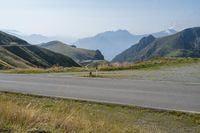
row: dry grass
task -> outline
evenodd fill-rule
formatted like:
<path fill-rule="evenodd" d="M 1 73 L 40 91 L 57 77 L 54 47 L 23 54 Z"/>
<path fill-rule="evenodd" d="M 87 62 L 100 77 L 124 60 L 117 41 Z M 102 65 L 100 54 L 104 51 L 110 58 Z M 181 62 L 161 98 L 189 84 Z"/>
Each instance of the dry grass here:
<path fill-rule="evenodd" d="M 47 68 L 48 69 L 40 68 L 19 68 L 7 70 L 1 71 L 4 73 L 10 73 L 25 74 L 32 74 L 47 73 L 56 73 L 71 72 L 82 72 L 93 71 L 93 69 L 84 68 L 76 67 L 66 67 L 66 68 L 58 66 L 53 66 L 55 67 Z"/>
<path fill-rule="evenodd" d="M 170 66 L 176 66 L 188 64 L 200 63 L 200 58 L 156 58 L 145 61 L 143 61 L 132 64 L 133 63 L 125 63 L 121 64 L 113 63 L 115 64 L 109 63 L 103 65 L 99 65 L 98 68 L 99 71 L 111 71 L 130 70 L 140 70 L 153 69 L 157 69 L 161 67 Z M 92 68 L 76 67 L 66 67 L 66 68 L 58 66 L 53 66 L 53 67 L 45 69 L 43 68 L 19 68 L 7 70 L 0 71 L 6 73 L 29 74 L 50 73 L 58 73 L 77 72 L 95 72 L 96 68 Z"/>
<path fill-rule="evenodd" d="M 144 61 L 139 62 L 132 64 L 128 63 L 120 64 L 117 63 L 108 65 L 103 65 L 99 66 L 99 70 L 102 71 L 110 71 L 125 70 L 129 70 L 134 69 L 132 70 L 147 69 L 156 69 L 160 67 L 167 66 L 179 65 L 195 63 L 200 63 L 200 58 L 156 58 L 152 59 Z"/>
<path fill-rule="evenodd" d="M 15 133 L 24 133 L 30 130 L 42 130 L 49 131 L 55 133 L 92 133 L 90 132 L 99 133 L 157 133 L 174 132 L 174 131 L 183 133 L 186 132 L 196 132 L 200 130 L 200 115 L 194 114 L 190 114 L 175 112 L 168 112 L 145 109 L 123 106 L 108 104 L 104 104 L 88 102 L 81 101 L 67 100 L 57 98 L 53 98 L 34 96 L 20 94 L 6 93 L 0 92 L 0 128 L 11 129 Z"/>

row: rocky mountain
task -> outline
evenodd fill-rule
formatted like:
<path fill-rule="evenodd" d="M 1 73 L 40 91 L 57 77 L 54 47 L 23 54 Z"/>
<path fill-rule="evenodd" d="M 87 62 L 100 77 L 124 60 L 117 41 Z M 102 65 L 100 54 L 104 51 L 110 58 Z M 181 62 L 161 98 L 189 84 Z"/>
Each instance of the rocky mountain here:
<path fill-rule="evenodd" d="M 38 46 L 32 45 L 21 39 L 14 36 L 0 31 L 0 68 L 14 68 L 19 67 L 23 68 L 32 67 L 41 67 L 46 68 L 51 67 L 55 65 L 64 66 L 64 67 L 79 66 L 76 62 L 69 57 L 58 53 L 53 52 L 44 48 L 42 48 Z"/>
<path fill-rule="evenodd" d="M 119 30 L 115 31 L 109 31 L 102 33 L 100 33 L 93 37 L 91 37 L 80 39 L 75 43 L 78 47 L 86 48 L 91 49 L 98 49 L 102 52 L 106 59 L 110 60 L 115 56 L 123 51 L 128 48 L 135 43 L 136 43 L 143 37 L 148 35 L 144 34 L 146 35 L 134 35 L 129 32 L 130 31 L 124 30 Z M 176 31 L 172 29 L 170 29 L 163 31 L 154 33 L 152 34 L 156 37 L 161 37 L 169 35 L 176 33 Z"/>
<path fill-rule="evenodd" d="M 196 28 L 192 28 L 186 29 L 176 34 L 165 37 L 159 38 L 155 38 L 155 37 L 151 35 L 147 37 L 142 38 L 138 43 L 132 46 L 120 54 L 115 57 L 112 61 L 113 62 L 133 62 L 137 61 L 144 60 L 154 57 L 200 57 L 200 27 L 194 27 Z"/>
<path fill-rule="evenodd" d="M 86 60 L 104 60 L 104 57 L 99 50 L 91 50 L 80 48 L 78 48 L 74 45 L 68 45 L 59 41 L 52 41 L 50 42 L 41 44 L 40 46 L 55 52 L 60 53 L 62 54 L 70 57 L 74 60 L 78 62 L 82 62 Z"/>

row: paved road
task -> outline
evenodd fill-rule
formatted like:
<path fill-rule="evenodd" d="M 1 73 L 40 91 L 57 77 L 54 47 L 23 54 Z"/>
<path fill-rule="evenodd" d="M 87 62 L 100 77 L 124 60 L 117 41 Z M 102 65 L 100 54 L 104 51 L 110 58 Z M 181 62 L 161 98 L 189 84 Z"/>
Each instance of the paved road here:
<path fill-rule="evenodd" d="M 72 77 L 65 75 L 58 75 L 54 74 L 50 75 L 49 74 L 39 75 L 20 75 L 10 74 L 12 75 L 4 74 L 0 74 L 0 90 L 5 91 L 10 91 L 28 93 L 40 95 L 51 96 L 63 97 L 77 99 L 82 99 L 95 101 L 115 103 L 147 107 L 163 109 L 175 110 L 196 112 L 200 113 L 200 83 L 182 82 L 153 81 L 141 80 L 129 80 L 107 79 L 92 79 L 84 78 Z"/>

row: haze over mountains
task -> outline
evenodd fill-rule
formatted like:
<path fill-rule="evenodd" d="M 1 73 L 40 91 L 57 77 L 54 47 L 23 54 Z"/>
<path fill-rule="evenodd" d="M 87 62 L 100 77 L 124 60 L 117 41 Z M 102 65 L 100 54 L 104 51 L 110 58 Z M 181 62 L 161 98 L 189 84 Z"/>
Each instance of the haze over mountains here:
<path fill-rule="evenodd" d="M 106 59 L 110 60 L 114 58 L 114 56 L 115 56 L 124 50 L 128 48 L 132 45 L 138 42 L 142 37 L 147 36 L 147 34 L 141 35 L 134 35 L 129 32 L 130 31 L 124 30 L 119 30 L 115 31 L 109 31 L 102 33 L 100 33 L 93 37 L 91 37 L 80 39 L 74 43 L 79 47 L 91 49 L 99 49 L 103 54 Z M 156 37 L 161 37 L 171 35 L 176 33 L 177 32 L 173 29 L 168 29 L 166 30 L 154 33 L 151 34 L 155 36 Z"/>
<path fill-rule="evenodd" d="M 194 27 L 196 28 L 192 28 L 186 29 L 173 35 L 168 36 L 160 38 L 155 38 L 152 34 L 147 37 L 142 38 L 137 44 L 133 45 L 129 48 L 118 55 L 111 61 L 114 62 L 121 62 L 119 63 L 128 62 L 134 62 L 138 61 L 145 60 L 155 57 L 200 57 L 200 27 Z"/>
<path fill-rule="evenodd" d="M 139 35 L 135 35 L 126 30 L 108 31 L 101 33 L 98 34 L 92 37 L 89 37 L 76 40 L 71 38 L 55 37 L 49 37 L 38 34 L 33 34 L 29 35 L 15 30 L 4 30 L 5 32 L 23 39 L 27 41 L 32 44 L 37 44 L 46 43 L 51 41 L 58 40 L 63 42 L 67 44 L 73 44 L 77 46 L 78 47 L 86 49 L 91 49 L 95 50 L 99 49 L 107 60 L 112 60 L 114 57 L 115 56 L 124 50 L 128 48 L 132 45 L 136 43 L 143 37 L 148 35 L 149 34 Z M 161 37 L 171 35 L 176 33 L 176 30 L 169 28 L 169 29 L 154 33 L 151 34 L 155 36 L 156 37 Z"/>
<path fill-rule="evenodd" d="M 0 67 L 1 69 L 10 68 L 14 68 L 18 67 L 22 68 L 35 67 L 41 67 L 46 68 L 51 67 L 55 65 L 66 67 L 79 66 L 76 62 L 67 56 L 57 53 L 51 51 L 44 48 L 42 48 L 38 46 L 32 45 L 21 39 L 11 35 L 5 33 L 0 31 Z"/>
<path fill-rule="evenodd" d="M 39 34 L 30 34 L 24 33 L 16 30 L 12 30 L 4 29 L 2 31 L 15 36 L 24 40 L 25 40 L 31 44 L 39 44 L 48 42 L 56 40 L 62 41 L 67 43 L 71 43 L 71 44 L 77 40 L 74 38 L 67 37 L 57 36 L 46 36 Z"/>

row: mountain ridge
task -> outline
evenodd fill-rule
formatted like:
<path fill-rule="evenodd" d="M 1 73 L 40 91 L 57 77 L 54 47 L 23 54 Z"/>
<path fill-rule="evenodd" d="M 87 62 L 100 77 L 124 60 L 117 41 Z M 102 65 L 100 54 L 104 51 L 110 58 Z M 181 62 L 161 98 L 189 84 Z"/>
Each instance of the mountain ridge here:
<path fill-rule="evenodd" d="M 36 33 L 30 34 L 21 32 L 16 30 L 2 29 L 2 31 L 6 33 L 17 37 L 27 41 L 28 43 L 36 45 L 39 44 L 49 42 L 54 40 L 58 40 L 63 41 L 68 43 L 72 43 L 76 40 L 75 38 L 60 36 L 48 36 Z"/>
<path fill-rule="evenodd" d="M 128 62 L 132 62 L 144 60 L 155 57 L 200 57 L 200 27 L 196 27 L 192 28 L 189 28 L 175 34 L 168 36 L 160 38 L 157 38 L 151 42 L 144 46 L 143 47 L 141 42 L 140 42 L 132 46 L 116 56 L 117 57 L 113 58 L 112 62 L 121 62 L 119 63 Z M 136 49 L 139 47 L 141 47 L 141 49 Z M 146 40 L 145 38 L 142 39 Z"/>
<path fill-rule="evenodd" d="M 106 59 L 111 60 L 115 56 L 124 50 L 128 48 L 132 45 L 136 43 L 143 37 L 148 35 L 149 34 L 139 35 L 135 35 L 131 33 L 127 30 L 118 30 L 114 31 L 109 31 L 103 32 L 91 37 L 88 37 L 77 40 L 74 44 L 75 44 L 79 47 L 91 49 L 98 49 L 102 52 Z M 171 29 L 170 30 L 168 29 L 169 32 L 164 31 L 153 33 L 151 34 L 158 37 L 160 37 L 170 35 L 176 33 L 176 31 Z"/>
<path fill-rule="evenodd" d="M 104 60 L 104 57 L 99 50 L 92 50 L 80 48 L 78 48 L 74 45 L 68 45 L 62 42 L 58 41 L 51 41 L 51 42 L 40 44 L 40 46 L 55 52 L 60 53 L 62 54 L 70 57 L 74 60 L 80 63 L 86 60 Z"/>

